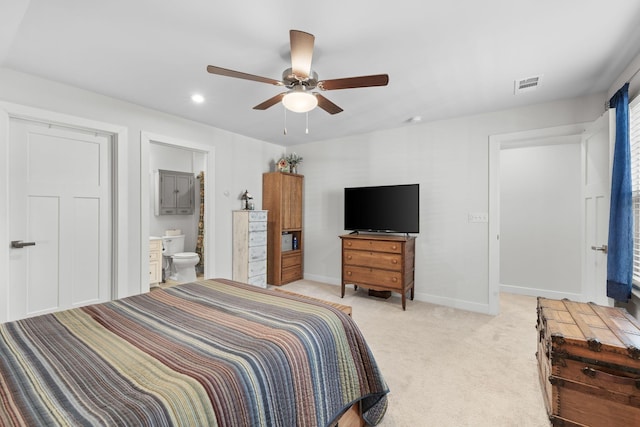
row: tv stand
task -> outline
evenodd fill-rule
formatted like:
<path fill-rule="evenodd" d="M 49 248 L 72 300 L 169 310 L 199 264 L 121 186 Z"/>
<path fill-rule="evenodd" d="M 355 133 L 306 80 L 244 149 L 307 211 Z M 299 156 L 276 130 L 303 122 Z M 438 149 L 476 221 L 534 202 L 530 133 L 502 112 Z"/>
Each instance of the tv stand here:
<path fill-rule="evenodd" d="M 342 269 L 341 296 L 344 297 L 346 284 L 353 284 L 355 289 L 359 286 L 376 291 L 389 291 L 400 293 L 402 298 L 402 308 L 406 311 L 406 295 L 410 290 L 410 299 L 414 300 L 415 237 L 408 236 L 366 234 L 350 234 L 340 236 L 342 243 Z"/>

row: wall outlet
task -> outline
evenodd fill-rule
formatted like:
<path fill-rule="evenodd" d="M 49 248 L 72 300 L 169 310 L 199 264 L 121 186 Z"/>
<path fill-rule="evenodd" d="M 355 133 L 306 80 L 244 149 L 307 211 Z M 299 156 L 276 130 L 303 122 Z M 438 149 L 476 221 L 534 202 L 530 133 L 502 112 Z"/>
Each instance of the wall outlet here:
<path fill-rule="evenodd" d="M 470 212 L 472 213 L 468 213 L 468 222 L 471 223 L 488 223 L 488 213 L 484 212 Z"/>

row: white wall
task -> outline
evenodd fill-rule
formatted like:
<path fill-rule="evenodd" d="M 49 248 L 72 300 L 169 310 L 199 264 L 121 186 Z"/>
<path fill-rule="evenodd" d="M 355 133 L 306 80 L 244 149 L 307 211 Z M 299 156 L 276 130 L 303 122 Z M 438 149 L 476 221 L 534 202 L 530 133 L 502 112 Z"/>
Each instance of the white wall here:
<path fill-rule="evenodd" d="M 582 243 L 581 216 L 581 147 L 579 143 L 572 143 L 503 149 L 500 153 L 500 281 L 502 290 L 541 296 L 545 292 L 565 296 L 581 294 L 581 251 Z"/>
<path fill-rule="evenodd" d="M 488 212 L 488 135 L 592 121 L 602 113 L 604 96 L 589 97 L 437 122 L 403 126 L 390 130 L 291 147 L 305 159 L 299 170 L 305 175 L 305 277 L 337 284 L 340 279 L 340 255 L 338 235 L 343 234 L 342 193 L 344 186 L 371 185 L 415 182 L 421 184 L 421 232 L 417 240 L 416 257 L 416 298 L 457 307 L 486 312 L 488 301 L 488 232 L 486 223 L 467 223 L 468 212 Z M 124 126 L 128 129 L 128 165 L 127 212 L 130 240 L 128 249 L 130 260 L 128 272 L 132 293 L 139 287 L 141 260 L 140 221 L 141 203 L 148 203 L 148 195 L 140 195 L 140 170 L 148 170 L 148 165 L 140 165 L 140 132 L 145 131 L 215 147 L 215 267 L 214 276 L 231 277 L 231 211 L 240 207 L 239 195 L 246 188 L 256 197 L 256 206 L 261 206 L 262 173 L 268 171 L 271 162 L 282 154 L 284 148 L 73 87 L 6 69 L 0 69 L 0 100 L 21 104 Z"/>
<path fill-rule="evenodd" d="M 127 127 L 128 131 L 127 151 L 128 163 L 125 167 L 129 185 L 121 190 L 127 191 L 127 220 L 130 239 L 128 243 L 128 273 L 130 294 L 134 294 L 140 287 L 141 267 L 147 264 L 140 259 L 141 247 L 141 203 L 148 203 L 149 194 L 140 195 L 140 170 L 148 170 L 148 165 L 140 165 L 141 151 L 140 134 L 144 131 L 215 147 L 215 213 L 216 225 L 214 230 L 215 260 L 214 276 L 230 278 L 232 269 L 231 261 L 231 211 L 238 208 L 240 204 L 236 197 L 246 188 L 253 191 L 257 198 L 256 203 L 260 204 L 262 173 L 269 171 L 270 162 L 282 153 L 282 147 L 229 132 L 91 92 L 0 67 L 0 100 Z M 148 245 L 146 238 L 143 244 Z"/>
<path fill-rule="evenodd" d="M 468 223 L 469 212 L 488 212 L 488 137 L 492 135 L 592 121 L 602 114 L 604 95 L 600 95 L 436 122 L 405 126 L 390 130 L 291 147 L 304 158 L 299 171 L 305 175 L 304 219 L 305 223 L 305 278 L 339 284 L 341 274 L 340 243 L 338 236 L 343 233 L 343 188 L 349 186 L 407 183 L 419 183 L 421 187 L 421 231 L 416 242 L 416 299 L 488 313 L 488 223 Z"/>

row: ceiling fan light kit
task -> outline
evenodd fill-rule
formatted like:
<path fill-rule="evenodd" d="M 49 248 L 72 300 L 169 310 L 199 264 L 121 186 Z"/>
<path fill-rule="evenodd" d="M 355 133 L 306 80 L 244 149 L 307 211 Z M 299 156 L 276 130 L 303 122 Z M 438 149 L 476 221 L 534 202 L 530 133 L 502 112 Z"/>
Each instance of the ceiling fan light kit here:
<path fill-rule="evenodd" d="M 296 86 L 282 97 L 282 104 L 290 111 L 298 113 L 303 113 L 313 110 L 318 104 L 318 98 L 305 90 L 304 86 Z"/>
<path fill-rule="evenodd" d="M 287 87 L 290 91 L 278 94 L 252 108 L 264 110 L 280 102 L 289 110 L 293 112 L 303 113 L 313 110 L 317 105 L 331 115 L 343 112 L 341 108 L 317 92 L 310 92 L 316 88 L 322 91 L 331 90 L 378 86 L 387 86 L 389 78 L 387 74 L 374 75 L 326 80 L 320 81 L 317 75 L 311 68 L 315 37 L 311 34 L 297 30 L 290 30 L 291 61 L 292 67 L 287 69 L 283 72 L 281 81 L 209 65 L 206 70 L 212 74 L 238 78 Z"/>

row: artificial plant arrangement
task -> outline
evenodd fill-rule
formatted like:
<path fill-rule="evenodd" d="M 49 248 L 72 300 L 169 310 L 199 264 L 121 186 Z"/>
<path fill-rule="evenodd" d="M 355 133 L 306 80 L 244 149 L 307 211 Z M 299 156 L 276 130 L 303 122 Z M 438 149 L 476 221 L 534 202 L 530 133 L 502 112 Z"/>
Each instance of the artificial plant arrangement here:
<path fill-rule="evenodd" d="M 284 159 L 288 162 L 288 163 L 290 167 L 290 172 L 293 173 L 297 173 L 297 165 L 303 162 L 303 157 L 298 155 L 297 153 L 293 152 Z"/>

